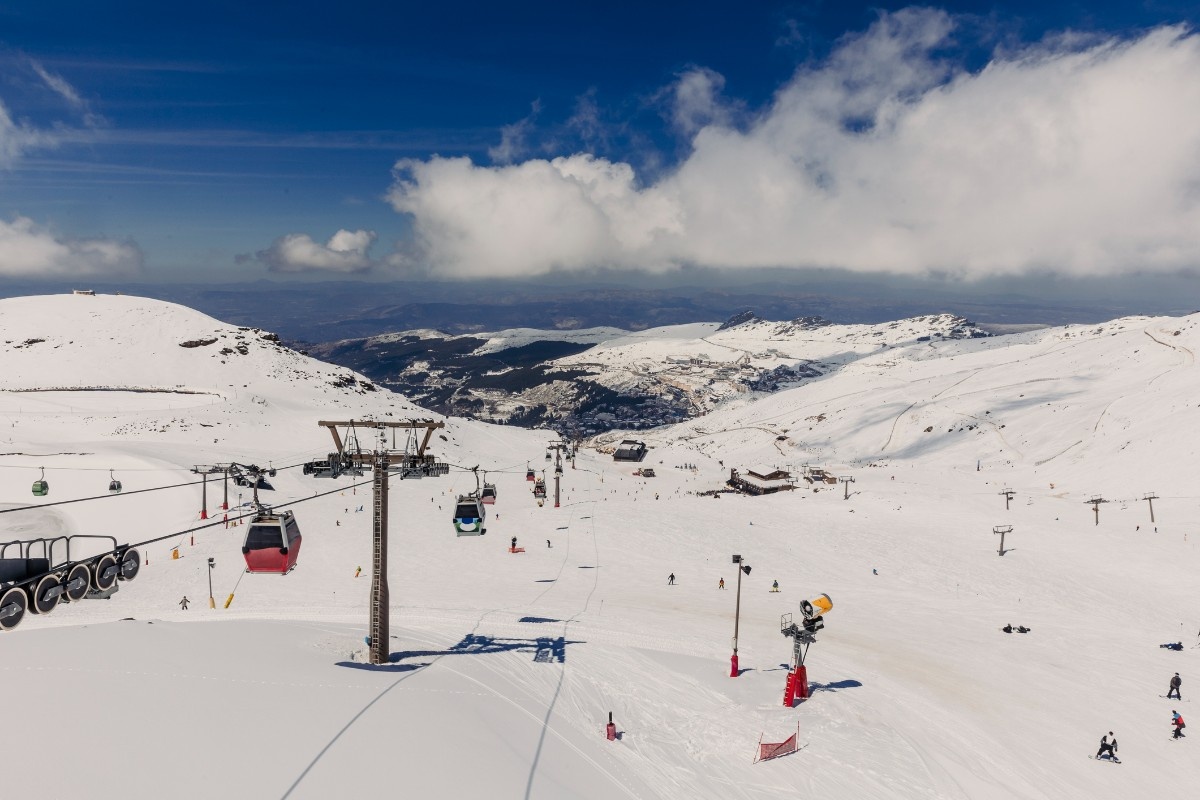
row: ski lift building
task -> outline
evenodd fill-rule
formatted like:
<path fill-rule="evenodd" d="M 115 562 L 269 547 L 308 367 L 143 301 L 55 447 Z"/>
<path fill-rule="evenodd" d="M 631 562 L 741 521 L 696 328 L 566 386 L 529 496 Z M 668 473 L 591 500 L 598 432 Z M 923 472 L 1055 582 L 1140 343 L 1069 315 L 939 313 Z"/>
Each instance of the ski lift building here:
<path fill-rule="evenodd" d="M 644 442 L 637 440 L 633 440 L 627 439 L 622 441 L 617 447 L 613 455 L 613 461 L 641 462 L 645 457 L 647 452 L 647 448 Z"/>
<path fill-rule="evenodd" d="M 790 472 L 786 470 L 767 466 L 756 466 L 743 471 L 732 469 L 727 485 L 744 493 L 754 495 L 760 495 L 793 490 L 795 485 Z"/>

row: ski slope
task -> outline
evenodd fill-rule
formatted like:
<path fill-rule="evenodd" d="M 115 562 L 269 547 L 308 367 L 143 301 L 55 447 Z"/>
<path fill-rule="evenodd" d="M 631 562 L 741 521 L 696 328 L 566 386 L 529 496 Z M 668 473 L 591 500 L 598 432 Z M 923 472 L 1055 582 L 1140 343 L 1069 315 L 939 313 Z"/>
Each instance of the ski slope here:
<path fill-rule="evenodd" d="M 305 537 L 299 567 L 289 576 L 241 575 L 241 527 L 207 529 L 146 546 L 147 565 L 110 600 L 76 602 L 0 635 L 9 752 L 3 785 L 12 796 L 322 798 L 388 790 L 417 797 L 558 798 L 1122 798 L 1177 793 L 1200 778 L 1191 740 L 1170 741 L 1170 709 L 1188 716 L 1197 667 L 1197 493 L 1187 468 L 1196 447 L 1195 317 L 1122 320 L 985 339 L 895 345 L 790 391 L 730 404 L 693 422 L 649 433 L 651 480 L 587 447 L 563 475 L 561 508 L 536 506 L 524 477 L 527 461 L 541 471 L 547 434 L 450 419 L 430 448 L 458 468 L 481 465 L 500 492 L 483 537 L 455 537 L 449 517 L 455 494 L 475 488 L 472 474 L 456 468 L 446 478 L 391 482 L 392 664 L 364 665 L 368 583 L 370 520 L 368 488 L 281 469 L 263 500 L 293 506 Z M 290 467 L 331 449 L 320 419 L 434 417 L 352 375 L 178 306 L 130 297 L 62 297 L 0 300 L 0 501 L 5 509 L 105 494 L 111 468 L 125 485 L 122 496 L 0 514 L 0 539 L 91 532 L 139 542 L 198 524 L 199 486 L 131 495 L 132 490 L 191 481 L 190 466 L 231 460 Z M 848 500 L 839 484 L 762 497 L 692 495 L 721 486 L 730 469 L 760 463 L 821 465 L 855 478 Z M 780 615 L 824 591 L 835 604 L 807 659 L 814 696 L 792 710 L 781 705 L 790 641 L 779 634 Z M 731 553 L 753 566 L 742 585 L 738 679 L 728 677 L 736 580 Z M 758 739 L 781 742 L 799 726 L 798 753 L 753 765 Z M 1107 730 L 1120 739 L 1121 766 L 1088 759 Z M 1184 703 L 1163 699 L 1172 672 L 1182 673 Z M 47 498 L 29 494 L 42 466 L 52 487 Z M 242 335 L 248 354 L 213 357 Z M 616 743 L 602 737 L 609 710 L 622 734 Z M 1001 558 L 993 525 L 1013 525 Z M 208 511 L 219 508 L 220 482 L 209 483 Z M 215 337 L 218 343 L 182 349 L 177 342 Z M 1028 635 L 1001 633 L 1004 623 L 1032 627 Z M 1108 498 L 1093 525 L 1092 493 Z M 1156 492 L 1154 526 L 1142 494 Z M 217 609 L 208 609 L 208 557 Z M 1157 647 L 1181 639 L 1183 653 Z M 999 491 L 1016 490 L 1010 511 Z M 513 535 L 526 552 L 506 552 Z"/>

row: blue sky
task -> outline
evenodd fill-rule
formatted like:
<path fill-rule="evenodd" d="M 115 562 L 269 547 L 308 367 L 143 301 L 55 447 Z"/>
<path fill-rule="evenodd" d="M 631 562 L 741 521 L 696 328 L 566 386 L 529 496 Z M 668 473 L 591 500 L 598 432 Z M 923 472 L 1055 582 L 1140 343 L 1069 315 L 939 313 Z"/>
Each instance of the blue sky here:
<path fill-rule="evenodd" d="M 700 175 L 705 142 L 723 132 L 744 145 L 769 126 L 814 138 L 792 145 L 794 159 L 837 164 L 840 157 L 823 151 L 804 119 L 775 115 L 775 100 L 790 87 L 810 98 L 834 81 L 886 81 L 891 67 L 854 76 L 846 37 L 919 48 L 905 64 L 928 74 L 863 110 L 865 132 L 875 128 L 888 102 L 932 101 L 940 88 L 1068 30 L 1077 37 L 1051 47 L 1056 58 L 1079 53 L 1104 42 L 1133 42 L 1159 26 L 1195 23 L 1200 8 L 1184 3 L 951 3 L 905 18 L 905 4 L 805 3 L 371 3 L 205 4 L 40 2 L 0 4 L 0 99 L 12 123 L 0 136 L 0 217 L 10 229 L 0 239 L 0 275 L 118 274 L 132 263 L 149 280 L 257 279 L 274 271 L 291 275 L 424 275 L 462 277 L 491 270 L 510 276 L 595 267 L 665 270 L 692 263 L 739 266 L 737 255 L 658 242 L 664 236 L 692 239 L 678 209 L 661 209 L 695 184 L 720 196 L 722 188 L 676 180 L 677 173 Z M 979 261 L 984 271 L 1086 269 L 1086 259 L 1033 241 L 1027 253 L 975 260 L 967 245 L 903 245 L 902 271 L 955 272 L 956 264 Z M 590 169 L 616 179 L 615 190 L 631 193 L 631 206 L 613 209 L 597 200 L 577 214 L 537 216 L 542 208 L 565 208 L 542 164 L 577 153 L 592 160 L 566 168 L 569 180 L 591 184 Z M 890 270 L 886 257 L 816 243 L 795 265 Z M 1130 230 L 1129 241 L 1103 244 L 1098 261 L 1109 272 L 1146 267 L 1137 259 L 1154 225 Z M 513 228 L 496 209 L 473 201 L 489 192 L 521 210 L 520 225 L 532 219 L 527 239 L 498 237 L 486 221 Z M 587 227 L 598 203 L 606 235 L 525 256 L 540 241 Z M 1189 269 L 1192 241 L 1172 227 L 1157 233 L 1185 255 L 1150 257 L 1164 269 Z M 808 238 L 756 254 L 745 266 L 784 265 Z M 622 228 L 625 217 L 651 218 L 660 210 L 666 220 L 652 232 Z M 1146 61 L 1132 56 L 1102 72 L 1135 73 Z M 1173 41 L 1146 50 L 1188 51 L 1185 28 Z M 812 179 L 827 189 L 847 176 L 824 165 L 831 177 Z M 468 171 L 444 159 L 462 156 L 481 170 Z M 1096 210 L 1097 227 L 1119 210 Z M 862 133 L 843 115 L 841 132 Z M 1168 94 L 1162 105 L 1189 98 Z M 893 204 L 914 201 L 900 192 Z M 727 170 L 744 163 L 731 155 Z"/>

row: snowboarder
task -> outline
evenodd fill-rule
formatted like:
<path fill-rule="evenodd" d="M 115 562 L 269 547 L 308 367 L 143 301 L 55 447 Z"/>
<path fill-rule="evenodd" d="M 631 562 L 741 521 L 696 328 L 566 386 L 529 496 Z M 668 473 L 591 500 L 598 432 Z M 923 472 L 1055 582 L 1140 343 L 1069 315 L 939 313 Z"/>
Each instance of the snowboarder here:
<path fill-rule="evenodd" d="M 1172 723 L 1174 726 L 1174 732 L 1172 738 L 1182 738 L 1184 735 L 1182 731 L 1186 726 L 1182 717 L 1174 709 L 1172 712 Z"/>
<path fill-rule="evenodd" d="M 340 520 L 336 520 L 335 522 L 336 526 L 340 527 Z"/>
<path fill-rule="evenodd" d="M 1022 625 L 1016 628 L 1016 631 L 1020 633 L 1027 633 L 1032 630 Z"/>
<path fill-rule="evenodd" d="M 517 546 L 517 537 L 513 536 L 511 539 L 511 549 L 515 551 Z"/>
<path fill-rule="evenodd" d="M 355 578 L 359 577 L 361 574 L 362 569 L 361 566 L 358 566 L 354 575 Z"/>
<path fill-rule="evenodd" d="M 774 580 L 772 585 L 771 592 L 779 592 L 779 588 L 778 581 Z"/>
<path fill-rule="evenodd" d="M 668 585 L 674 585 L 675 581 L 675 577 L 673 573 L 670 573 L 668 579 Z"/>
<path fill-rule="evenodd" d="M 872 569 L 873 575 L 878 575 L 877 569 L 875 568 Z"/>
<path fill-rule="evenodd" d="M 179 603 L 183 611 L 188 610 L 189 601 L 185 594 Z"/>
<path fill-rule="evenodd" d="M 1176 699 L 1182 700 L 1180 693 L 1181 679 L 1178 672 L 1176 672 L 1170 682 L 1170 686 L 1167 697 L 1170 700 L 1173 692 Z"/>
<path fill-rule="evenodd" d="M 718 588 L 723 591 L 725 587 L 725 583 L 723 577 L 719 579 L 719 586 Z"/>
<path fill-rule="evenodd" d="M 1094 758 L 1101 759 L 1106 751 L 1110 759 L 1117 760 L 1116 751 L 1117 753 L 1117 741 L 1113 732 L 1109 731 L 1107 735 L 1102 737 L 1099 750 Z M 1110 743 L 1108 737 L 1113 737 Z"/>
<path fill-rule="evenodd" d="M 1010 633 L 1010 635 L 1013 631 L 1013 627 L 1009 624 L 1006 624 L 1001 630 L 1006 633 Z"/>

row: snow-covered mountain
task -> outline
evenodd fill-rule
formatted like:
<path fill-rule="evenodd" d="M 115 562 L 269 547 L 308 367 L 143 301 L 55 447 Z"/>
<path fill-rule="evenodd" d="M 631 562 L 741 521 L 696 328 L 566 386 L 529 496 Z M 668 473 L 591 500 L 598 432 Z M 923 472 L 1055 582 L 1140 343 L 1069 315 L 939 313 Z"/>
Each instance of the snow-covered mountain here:
<path fill-rule="evenodd" d="M 819 353 L 837 367 L 771 394 L 741 393 L 700 419 L 637 434 L 652 447 L 642 465 L 620 463 L 591 446 L 563 470 L 561 507 L 536 505 L 525 479 L 526 463 L 543 469 L 547 433 L 452 418 L 430 447 L 454 468 L 446 478 L 392 482 L 390 568 L 394 663 L 373 670 L 362 663 L 369 567 L 370 495 L 350 477 L 317 480 L 292 467 L 331 449 L 319 419 L 433 416 L 363 377 L 286 351 L 261 332 L 236 329 L 178 306 L 122 297 L 48 297 L 0 301 L 0 418 L 7 432 L 0 457 L 0 511 L 2 538 L 109 533 L 131 543 L 183 532 L 143 548 L 148 564 L 111 599 L 73 603 L 0 634 L 10 752 L 3 785 L 13 796 L 317 798 L 396 790 L 420 797 L 677 798 L 1120 798 L 1177 794 L 1200 780 L 1200 761 L 1170 735 L 1170 711 L 1191 705 L 1162 697 L 1175 670 L 1189 688 L 1198 673 L 1196 505 L 1189 465 L 1195 457 L 1197 317 L 1128 319 L 991 338 L 934 337 L 917 325 L 881 334 L 756 322 L 596 347 L 623 370 L 653 352 L 740 359 L 712 342 L 760 356 L 769 346 L 793 359 Z M 191 465 L 236 460 L 279 466 L 270 503 L 292 502 L 305 539 L 299 567 L 287 577 L 242 575 L 242 526 L 195 531 L 201 487 L 132 492 L 194 480 Z M 835 604 L 806 659 L 814 696 L 794 709 L 780 705 L 791 647 L 779 619 L 823 591 Z M 761 464 L 819 467 L 855 481 L 847 486 L 799 481 L 800 490 L 757 497 L 719 493 L 731 471 Z M 499 488 L 484 537 L 455 537 L 449 517 L 454 495 L 474 488 L 477 464 Z M 737 579 L 731 553 L 754 568 L 740 580 L 739 678 L 728 677 Z M 757 742 L 781 741 L 798 730 L 798 753 L 754 765 Z M 1120 739 L 1121 766 L 1088 759 L 1110 729 Z M 110 468 L 125 484 L 123 495 L 105 494 Z M 43 467 L 51 493 L 30 494 Z M 993 528 L 1010 524 L 1003 558 Z M 622 738 L 602 736 L 610 710 Z M 220 484 L 208 484 L 208 511 L 216 510 Z M 1004 623 L 1029 626 L 1030 634 L 1002 633 Z M 206 607 L 210 574 L 217 608 Z M 514 535 L 526 552 L 507 552 Z"/>
<path fill-rule="evenodd" d="M 835 325 L 815 316 L 783 322 L 768 322 L 747 311 L 725 322 L 665 326 L 634 332 L 605 327 L 570 331 L 515 329 L 475 335 L 455 336 L 425 329 L 315 346 L 311 352 L 329 360 L 361 370 L 384 384 L 441 411 L 484 419 L 550 427 L 572 437 L 590 436 L 617 427 L 651 427 L 705 415 L 724 402 L 747 393 L 772 392 L 833 370 L 876 350 L 950 339 L 983 337 L 988 334 L 963 318 L 947 314 L 922 317 L 876 325 Z"/>

